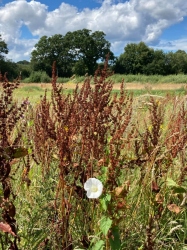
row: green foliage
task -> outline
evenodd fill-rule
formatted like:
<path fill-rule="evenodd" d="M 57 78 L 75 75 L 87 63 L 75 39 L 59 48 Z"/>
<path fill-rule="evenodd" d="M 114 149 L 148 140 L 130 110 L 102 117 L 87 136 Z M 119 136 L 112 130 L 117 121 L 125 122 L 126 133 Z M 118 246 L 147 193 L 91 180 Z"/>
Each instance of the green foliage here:
<path fill-rule="evenodd" d="M 91 246 L 91 250 L 103 250 L 105 246 L 105 242 L 102 240 L 100 240 L 98 241 L 97 242 L 92 248 Z"/>
<path fill-rule="evenodd" d="M 156 83 L 160 84 L 161 83 L 187 83 L 187 75 L 183 74 L 173 75 L 165 75 L 167 76 L 159 75 L 151 75 L 139 74 L 135 75 L 129 74 L 115 74 L 111 76 L 108 78 L 112 80 L 116 83 L 120 83 L 123 79 L 125 83 L 140 83 L 144 84 L 148 83 L 152 84 Z"/>
<path fill-rule="evenodd" d="M 45 73 L 47 72 L 41 71 L 34 71 L 30 74 L 29 78 L 25 78 L 24 81 L 26 83 L 47 83 L 51 82 L 51 78 Z"/>
<path fill-rule="evenodd" d="M 5 57 L 1 54 L 8 54 L 8 50 L 7 45 L 3 39 L 2 41 L 1 35 L 0 33 L 0 60 L 1 60 Z"/>
<path fill-rule="evenodd" d="M 75 63 L 73 66 L 72 71 L 73 74 L 80 75 L 80 76 L 85 75 L 88 71 L 87 65 L 86 65 L 82 59 L 81 59 L 76 62 Z"/>
<path fill-rule="evenodd" d="M 59 34 L 55 34 L 55 35 L 50 37 L 44 36 L 40 38 L 39 42 L 35 45 L 35 49 L 32 51 L 31 56 L 31 64 L 33 68 L 34 72 L 39 70 L 44 71 L 49 75 L 51 74 L 51 65 L 52 65 L 54 61 L 56 61 L 58 66 L 58 76 L 69 76 L 71 73 L 72 56 L 69 52 L 69 47 L 68 43 L 65 43 L 64 38 L 63 36 Z"/>
<path fill-rule="evenodd" d="M 83 76 L 76 75 L 74 79 L 72 80 L 76 83 L 80 83 L 84 82 L 84 81 L 86 78 L 87 77 Z"/>
<path fill-rule="evenodd" d="M 110 238 L 110 242 L 111 250 L 119 250 L 123 248 L 121 248 L 122 246 L 120 238 L 120 234 L 119 229 L 116 225 L 116 227 L 112 228 L 112 236 L 114 236 Z"/>
<path fill-rule="evenodd" d="M 161 50 L 154 50 L 148 47 L 144 42 L 137 43 L 139 44 L 133 43 L 128 43 L 124 49 L 124 53 L 121 54 L 113 67 L 116 73 L 125 74 L 139 74 L 154 75 L 156 74 L 161 75 L 178 74 L 182 73 L 187 74 L 187 55 L 185 51 L 179 50 L 174 53 L 174 52 L 165 53 Z"/>
<path fill-rule="evenodd" d="M 182 73 L 186 74 L 187 72 L 187 56 L 186 52 L 182 50 L 179 50 L 175 52 L 176 53 L 170 52 L 166 54 L 166 61 L 167 65 L 168 73 L 173 74 L 178 74 Z"/>
<path fill-rule="evenodd" d="M 66 83 L 70 81 L 70 78 L 64 77 L 58 77 L 57 80 L 58 83 Z"/>
<path fill-rule="evenodd" d="M 92 33 L 91 34 L 91 30 L 85 29 L 81 30 L 78 30 L 73 32 L 69 32 L 65 35 L 64 39 L 69 43 L 71 52 L 74 57 L 77 62 L 78 60 L 78 64 L 76 63 L 74 67 L 74 73 L 82 75 L 83 74 L 88 73 L 89 75 L 93 75 L 93 74 L 97 68 L 97 62 L 100 58 L 100 60 L 105 60 L 107 54 L 110 54 L 110 58 L 111 60 L 115 59 L 113 54 L 110 50 L 110 43 L 104 38 L 105 36 L 104 32 L 100 31 L 96 31 Z M 81 65 L 84 66 L 84 72 L 80 72 L 81 70 Z"/>
<path fill-rule="evenodd" d="M 114 68 L 115 72 L 123 73 L 122 72 L 129 74 L 136 74 L 140 73 L 141 74 L 145 73 L 145 69 L 144 67 L 148 65 L 151 61 L 152 62 L 154 54 L 154 50 L 149 48 L 144 42 L 140 42 L 139 44 L 132 43 L 127 45 L 124 49 L 124 53 L 120 55 L 120 56 L 117 63 L 117 67 Z M 118 69 L 119 66 L 119 71 Z"/>
<path fill-rule="evenodd" d="M 83 75 L 86 73 L 93 74 L 97 67 L 97 61 L 105 59 L 107 54 L 110 53 L 110 60 L 112 61 L 114 58 L 113 54 L 110 50 L 110 44 L 105 38 L 105 34 L 100 31 L 96 31 L 92 33 L 90 30 L 85 29 L 72 32 L 68 32 L 65 36 L 58 34 L 50 37 L 44 36 L 40 38 L 39 42 L 35 45 L 35 49 L 31 52 L 31 63 L 33 70 L 37 71 L 39 70 L 46 71 L 49 76 L 51 73 L 51 66 L 54 61 L 56 61 L 57 65 L 58 76 L 63 77 L 70 76 L 73 74 Z"/>
<path fill-rule="evenodd" d="M 19 72 L 21 76 L 21 80 L 25 80 L 24 79 L 29 77 L 32 71 L 30 62 L 29 62 L 25 60 L 21 61 L 20 61 L 15 64 L 18 66 Z"/>
<path fill-rule="evenodd" d="M 109 229 L 110 229 L 112 224 L 112 220 L 110 218 L 103 216 L 100 221 L 100 229 L 106 237 L 107 233 L 108 234 Z"/>
<path fill-rule="evenodd" d="M 155 50 L 153 54 L 152 60 L 148 61 L 150 62 L 145 65 L 144 63 L 144 71 L 143 69 L 144 74 L 149 75 L 166 75 L 167 71 L 166 60 L 166 54 L 161 50 Z"/>
<path fill-rule="evenodd" d="M 3 76 L 6 72 L 8 72 L 8 76 L 10 80 L 16 79 L 19 75 L 19 70 L 16 64 L 17 63 L 12 62 L 12 61 L 5 58 L 5 54 L 8 54 L 9 49 L 8 51 L 7 45 L 4 40 L 3 41 L 0 34 L 0 72 Z"/>
<path fill-rule="evenodd" d="M 19 77 L 20 73 L 18 65 L 10 60 L 8 60 L 4 58 L 5 59 L 0 59 L 0 71 L 2 74 L 3 76 L 7 71 L 7 77 L 12 81 L 18 77 Z"/>

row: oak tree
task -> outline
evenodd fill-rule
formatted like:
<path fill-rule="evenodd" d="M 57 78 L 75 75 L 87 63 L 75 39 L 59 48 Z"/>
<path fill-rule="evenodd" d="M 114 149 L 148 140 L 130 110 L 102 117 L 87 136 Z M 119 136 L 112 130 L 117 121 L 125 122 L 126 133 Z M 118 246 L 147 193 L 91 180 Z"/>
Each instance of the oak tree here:
<path fill-rule="evenodd" d="M 105 59 L 107 54 L 110 54 L 110 60 L 114 60 L 114 56 L 110 49 L 110 44 L 105 38 L 105 34 L 101 31 L 96 31 L 92 33 L 89 29 L 83 29 L 72 32 L 68 32 L 65 36 L 58 34 L 49 37 L 45 36 L 41 37 L 38 43 L 36 44 L 34 49 L 31 54 L 31 62 L 34 70 L 44 70 L 49 74 L 51 71 L 51 66 L 54 60 L 57 64 L 59 76 L 67 76 L 72 73 L 79 74 L 83 74 L 87 73 L 89 74 L 93 74 L 97 67 L 97 63 L 99 60 L 102 61 Z"/>

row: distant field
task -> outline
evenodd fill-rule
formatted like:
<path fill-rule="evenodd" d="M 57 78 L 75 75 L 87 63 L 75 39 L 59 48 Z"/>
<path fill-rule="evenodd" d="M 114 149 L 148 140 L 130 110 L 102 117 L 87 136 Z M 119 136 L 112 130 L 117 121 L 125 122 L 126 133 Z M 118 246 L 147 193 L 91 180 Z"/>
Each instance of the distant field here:
<path fill-rule="evenodd" d="M 162 96 L 167 94 L 174 95 L 185 95 L 187 92 L 187 86 L 186 84 L 164 83 L 153 84 L 133 83 L 125 83 L 126 90 L 133 93 L 135 95 L 133 96 L 138 96 L 143 95 L 149 93 L 149 94 L 160 95 Z M 52 87 L 50 83 L 43 83 L 39 84 L 35 83 L 31 83 L 27 84 L 21 83 L 19 88 L 14 92 L 14 95 L 16 99 L 21 100 L 26 99 L 24 98 L 29 97 L 29 100 L 34 103 L 40 100 L 40 97 L 44 95 L 46 89 L 47 91 L 47 96 L 50 96 L 51 91 L 50 91 Z M 65 93 L 71 93 L 77 84 L 70 82 L 67 83 L 63 83 L 63 88 L 64 86 Z M 113 92 L 119 92 L 120 88 L 120 83 L 115 83 L 114 85 Z M 81 87 L 83 83 L 78 83 L 79 87 Z"/>
<path fill-rule="evenodd" d="M 144 89 L 159 90 L 175 90 L 187 87 L 187 84 L 185 83 L 159 83 L 155 84 L 149 83 L 136 83 L 132 82 L 134 83 L 125 83 L 125 86 L 127 90 L 140 90 Z M 20 87 L 28 88 L 31 89 L 31 87 L 35 87 L 43 89 L 48 89 L 52 88 L 51 83 L 22 83 L 21 82 Z M 76 85 L 76 83 L 70 82 L 66 83 L 62 83 L 65 89 L 74 89 Z M 117 90 L 121 89 L 120 88 L 120 83 L 115 83 L 114 85 L 114 89 Z M 81 87 L 82 86 L 82 82 L 77 84 Z"/>

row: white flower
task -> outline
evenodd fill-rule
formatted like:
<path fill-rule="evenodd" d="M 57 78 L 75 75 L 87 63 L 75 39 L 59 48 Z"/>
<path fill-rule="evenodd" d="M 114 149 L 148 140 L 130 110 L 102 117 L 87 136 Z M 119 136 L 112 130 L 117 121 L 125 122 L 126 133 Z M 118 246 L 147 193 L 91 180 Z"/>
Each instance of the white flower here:
<path fill-rule="evenodd" d="M 87 197 L 90 198 L 97 198 L 101 195 L 103 190 L 103 186 L 102 182 L 95 178 L 90 178 L 85 182 L 84 187 L 84 188 L 87 192 Z"/>

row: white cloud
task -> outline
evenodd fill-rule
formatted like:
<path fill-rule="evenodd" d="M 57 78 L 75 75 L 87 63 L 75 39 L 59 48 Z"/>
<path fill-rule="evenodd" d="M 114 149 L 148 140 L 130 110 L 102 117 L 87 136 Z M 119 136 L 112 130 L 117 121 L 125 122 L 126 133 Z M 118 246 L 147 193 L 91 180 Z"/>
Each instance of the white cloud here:
<path fill-rule="evenodd" d="M 171 41 L 161 40 L 155 47 L 155 49 L 161 49 L 165 51 L 166 52 L 181 50 L 183 50 L 187 51 L 187 38 L 182 38 L 184 39 L 172 40 Z"/>
<path fill-rule="evenodd" d="M 30 55 L 34 46 L 38 41 L 38 39 L 15 39 L 11 46 L 9 50 L 8 57 L 8 58 L 13 60 L 14 61 L 27 60 L 31 59 L 30 58 Z"/>
<path fill-rule="evenodd" d="M 37 41 L 36 38 L 25 40 L 22 39 L 20 30 L 22 25 L 26 25 L 33 36 L 38 36 L 38 39 L 44 35 L 50 36 L 59 33 L 64 35 L 69 31 L 73 31 L 79 29 L 87 28 L 93 31 L 100 30 L 104 31 L 108 40 L 112 43 L 112 51 L 117 54 L 122 53 L 125 45 L 129 42 L 136 42 L 143 41 L 149 44 L 159 45 L 159 40 L 162 33 L 165 29 L 174 24 L 182 21 L 187 14 L 187 1 L 181 0 L 174 0 L 170 1 L 166 0 L 131 0 L 127 1 L 117 0 L 94 0 L 101 3 L 101 7 L 94 9 L 86 8 L 80 11 L 74 6 L 62 2 L 58 9 L 49 12 L 46 5 L 36 1 L 32 0 L 28 2 L 25 0 L 15 0 L 0 8 L 0 33 L 7 43 L 10 51 L 8 56 L 15 61 L 25 59 L 29 59 L 30 52 Z M 178 44 L 176 40 L 174 44 Z"/>

